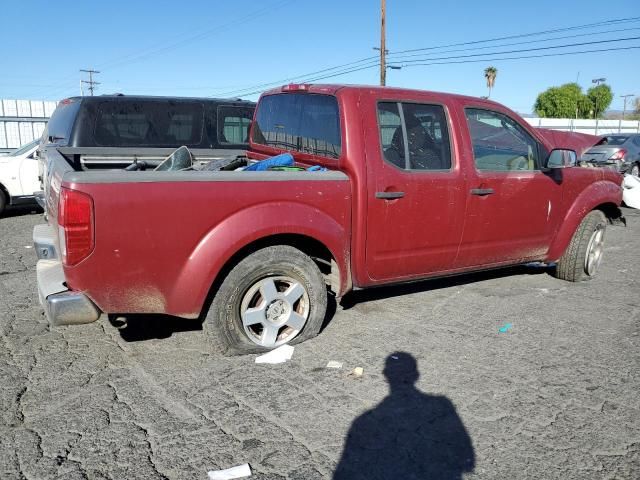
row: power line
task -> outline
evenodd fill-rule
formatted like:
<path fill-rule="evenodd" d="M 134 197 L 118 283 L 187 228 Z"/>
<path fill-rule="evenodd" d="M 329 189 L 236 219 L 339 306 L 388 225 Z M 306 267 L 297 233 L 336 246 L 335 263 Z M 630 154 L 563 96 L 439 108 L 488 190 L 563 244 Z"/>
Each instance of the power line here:
<path fill-rule="evenodd" d="M 397 66 L 407 66 L 413 63 L 425 61 L 454 59 L 478 57 L 478 56 L 497 55 L 546 50 L 561 48 L 566 48 L 580 46 L 599 44 L 625 41 L 636 40 L 640 39 L 640 35 L 639 37 L 630 37 L 618 39 L 600 40 L 599 41 L 583 42 L 569 44 L 550 46 L 532 48 L 515 50 L 510 50 L 497 52 L 481 53 L 453 56 L 431 58 L 427 57 L 419 59 L 402 62 Z"/>
<path fill-rule="evenodd" d="M 619 29 L 596 32 L 592 32 L 573 35 L 569 35 L 549 38 L 524 41 L 522 42 L 511 42 L 502 44 L 473 47 L 458 49 L 447 50 L 436 52 L 439 54 L 481 50 L 502 47 L 521 45 L 559 40 L 582 37 L 587 36 L 591 36 L 612 33 L 618 33 L 628 31 L 635 31 L 640 30 L 640 27 L 635 27 L 633 28 Z M 389 53 L 388 56 L 393 56 L 395 60 L 405 58 L 411 58 L 423 55 L 423 53 L 407 54 L 399 54 Z"/>
<path fill-rule="evenodd" d="M 515 60 L 537 58 L 583 54 L 603 52 L 607 52 L 640 49 L 640 45 L 636 46 L 616 47 L 604 49 L 588 50 L 569 52 L 561 52 L 548 54 L 519 56 L 513 57 L 495 58 L 471 60 L 452 61 L 415 64 L 406 65 L 404 68 L 422 66 L 441 65 L 473 63 L 492 61 Z"/>
<path fill-rule="evenodd" d="M 309 76 L 353 66 L 356 69 L 352 71 L 358 71 L 380 65 L 377 56 L 373 56 L 340 65 L 323 69 L 318 71 L 297 75 L 282 79 L 256 85 L 242 89 L 232 90 L 221 94 L 221 96 L 236 96 L 251 95 L 255 94 L 254 90 L 264 88 L 275 86 L 290 82 L 299 81 L 303 81 L 310 82 Z M 450 44 L 433 47 L 429 47 L 428 50 L 433 50 L 465 45 L 470 45 L 508 39 L 526 37 L 544 35 L 566 31 L 589 28 L 610 24 L 628 23 L 640 21 L 640 17 L 630 17 L 628 18 L 608 20 L 594 23 L 538 32 L 533 32 L 524 34 L 499 37 L 488 39 Z M 426 49 L 413 49 L 411 50 L 405 50 L 393 53 L 389 53 L 389 56 L 396 55 L 406 52 L 424 50 Z M 485 47 L 475 47 L 478 48 L 494 48 L 499 46 L 497 45 Z M 596 35 L 609 32 L 594 32 L 590 35 Z M 547 41 L 544 38 L 536 41 Z M 501 45 L 502 46 L 509 46 L 509 44 Z M 330 76 L 321 78 L 332 78 Z M 339 73 L 340 76 L 345 73 Z M 356 68 L 356 65 L 361 65 Z"/>
<path fill-rule="evenodd" d="M 580 30 L 597 26 L 609 25 L 610 24 L 630 23 L 640 21 L 640 17 L 630 17 L 626 18 L 606 20 L 604 21 L 588 24 L 549 30 L 522 34 L 498 37 L 487 39 L 444 45 L 412 49 L 393 52 L 392 53 L 397 54 L 446 48 L 452 47 L 485 43 L 503 40 L 506 40 L 557 33 L 565 31 Z"/>
<path fill-rule="evenodd" d="M 105 69 L 111 69 L 129 63 L 141 60 L 150 56 L 165 52 L 179 47 L 192 42 L 223 31 L 237 24 L 252 20 L 272 11 L 281 8 L 287 4 L 291 3 L 295 0 L 280 0 L 274 4 L 249 13 L 241 17 L 223 24 L 208 29 L 195 35 L 191 35 L 186 38 L 165 46 L 127 55 L 118 60 L 118 59 L 98 65 Z"/>
<path fill-rule="evenodd" d="M 247 22 L 288 4 L 293 2 L 293 0 L 279 0 L 273 4 L 254 11 L 224 24 L 209 28 L 202 32 L 195 34 L 190 34 L 186 37 L 160 48 L 146 49 L 117 58 L 110 61 L 101 63 L 96 67 L 108 70 L 124 64 L 141 60 L 150 56 L 170 50 L 191 42 L 197 40 L 219 33 L 239 23 Z M 72 80 L 75 76 L 68 76 L 62 78 L 60 83 L 53 85 L 53 88 L 40 95 L 47 96 L 52 96 L 58 92 L 67 91 L 71 88 Z M 176 39 L 185 36 L 179 34 Z"/>
<path fill-rule="evenodd" d="M 640 49 L 640 46 L 617 47 L 602 49 L 576 51 L 572 52 L 559 52 L 547 54 L 535 55 L 528 55 L 509 57 L 483 59 L 450 61 L 425 63 L 421 64 L 412 64 L 405 66 L 408 67 L 457 64 L 472 63 L 491 61 L 503 61 L 538 58 L 585 54 L 594 53 L 619 51 Z M 356 68 L 338 72 L 331 74 L 310 79 L 307 81 L 312 82 L 340 76 L 354 72 L 360 71 L 379 66 L 377 64 Z M 257 90 L 245 93 L 246 96 L 261 93 L 265 90 Z"/>

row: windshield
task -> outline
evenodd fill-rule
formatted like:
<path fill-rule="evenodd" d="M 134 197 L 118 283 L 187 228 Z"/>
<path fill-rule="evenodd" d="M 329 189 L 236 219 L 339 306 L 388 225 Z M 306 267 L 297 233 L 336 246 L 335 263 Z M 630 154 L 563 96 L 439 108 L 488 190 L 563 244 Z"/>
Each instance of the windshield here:
<path fill-rule="evenodd" d="M 39 138 L 34 140 L 33 141 L 22 146 L 18 149 L 10 154 L 9 155 L 9 156 L 14 157 L 20 156 L 26 153 L 37 145 L 39 144 L 40 140 Z"/>
<path fill-rule="evenodd" d="M 607 145 L 618 146 L 623 144 L 628 138 L 628 136 L 623 136 L 618 135 L 614 136 L 607 136 L 600 140 L 597 144 L 598 146 L 603 145 Z"/>

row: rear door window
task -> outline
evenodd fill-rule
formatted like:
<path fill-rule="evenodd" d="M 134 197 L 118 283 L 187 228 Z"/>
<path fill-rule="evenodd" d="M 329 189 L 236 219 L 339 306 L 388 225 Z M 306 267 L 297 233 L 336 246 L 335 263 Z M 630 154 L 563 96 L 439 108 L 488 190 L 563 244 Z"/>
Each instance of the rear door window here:
<path fill-rule="evenodd" d="M 167 100 L 136 100 L 132 101 L 104 102 L 99 105 L 94 132 L 96 145 L 105 146 L 155 146 L 160 147 L 167 146 L 198 146 L 202 140 L 204 108 L 203 104 L 198 102 L 179 102 Z"/>
<path fill-rule="evenodd" d="M 248 143 L 248 134 L 250 125 L 253 118 L 253 108 L 234 106 L 218 106 L 217 123 L 218 129 L 217 134 L 218 142 L 222 145 L 243 145 Z"/>
<path fill-rule="evenodd" d="M 259 104 L 252 139 L 255 143 L 280 149 L 305 153 L 332 158 L 339 158 L 341 151 L 341 140 L 339 111 L 336 99 L 332 96 L 319 94 L 295 93 L 286 93 L 267 96 L 262 99 Z"/>
<path fill-rule="evenodd" d="M 383 154 L 386 161 L 400 168 L 408 170 L 449 170 L 452 164 L 451 159 L 451 148 L 445 111 L 442 105 L 423 104 L 403 102 L 380 102 L 378 106 L 378 121 Z"/>

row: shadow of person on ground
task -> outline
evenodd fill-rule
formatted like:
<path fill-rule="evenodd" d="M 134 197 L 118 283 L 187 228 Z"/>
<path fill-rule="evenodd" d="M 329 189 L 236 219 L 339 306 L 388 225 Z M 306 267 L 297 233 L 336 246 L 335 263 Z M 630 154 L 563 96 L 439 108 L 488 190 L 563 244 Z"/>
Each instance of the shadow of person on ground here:
<path fill-rule="evenodd" d="M 414 384 L 419 378 L 416 361 L 412 355 L 399 351 L 387 357 L 384 372 L 390 387 L 390 394 L 378 405 L 355 420 L 350 429 L 343 453 L 332 480 L 384 479 L 403 480 L 430 480 L 461 479 L 464 472 L 471 472 L 475 467 L 475 456 L 471 440 L 451 401 L 445 397 L 426 394 L 416 389 Z"/>

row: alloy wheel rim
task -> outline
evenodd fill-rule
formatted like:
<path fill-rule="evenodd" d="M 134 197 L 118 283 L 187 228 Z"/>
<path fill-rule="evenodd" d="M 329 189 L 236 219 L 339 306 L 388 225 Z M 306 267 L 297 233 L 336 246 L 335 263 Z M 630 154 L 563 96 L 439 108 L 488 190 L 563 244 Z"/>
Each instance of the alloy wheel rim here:
<path fill-rule="evenodd" d="M 602 225 L 598 225 L 592 234 L 588 244 L 585 259 L 585 271 L 589 276 L 593 276 L 597 270 L 602 260 L 604 243 L 604 234 L 605 230 Z"/>
<path fill-rule="evenodd" d="M 288 276 L 272 276 L 261 279 L 252 285 L 243 296 L 240 308 L 240 315 L 245 333 L 252 342 L 265 348 L 274 348 L 289 342 L 299 334 L 309 318 L 310 304 L 308 292 L 301 282 Z"/>

